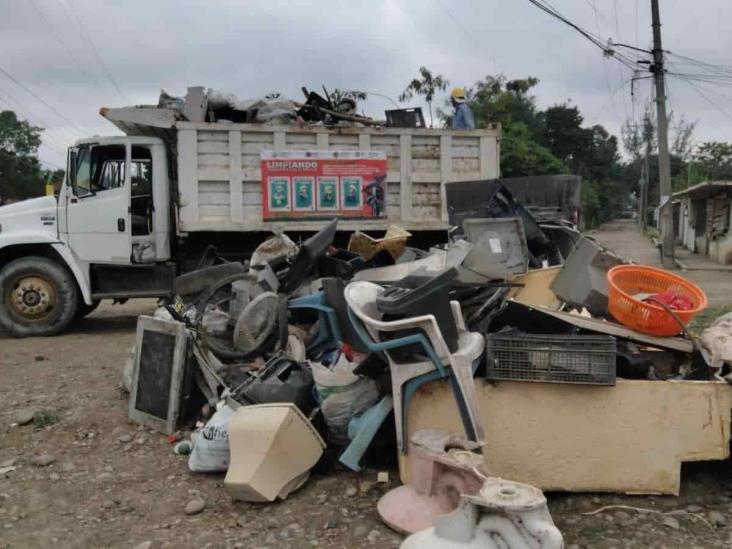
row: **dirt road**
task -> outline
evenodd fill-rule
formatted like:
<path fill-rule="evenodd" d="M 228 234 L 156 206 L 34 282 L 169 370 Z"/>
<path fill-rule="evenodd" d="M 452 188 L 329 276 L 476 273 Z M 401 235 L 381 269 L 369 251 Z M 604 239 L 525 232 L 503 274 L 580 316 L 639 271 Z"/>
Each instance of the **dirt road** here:
<path fill-rule="evenodd" d="M 296 548 L 325 547 L 329 548 L 398 547 L 402 538 L 383 526 L 376 513 L 376 501 L 389 486 L 376 484 L 376 470 L 356 474 L 340 470 L 326 476 L 315 477 L 283 503 L 252 505 L 232 502 L 223 488 L 223 475 L 195 475 L 188 472 L 186 458 L 175 455 L 165 438 L 126 421 L 126 400 L 120 390 L 122 366 L 133 341 L 137 314 L 152 312 L 155 303 L 140 300 L 121 306 L 104 305 L 70 333 L 59 337 L 16 340 L 0 336 L 0 467 L 0 547 L 26 548 L 69 547 L 109 547 L 132 548 L 150 540 L 149 547 L 202 548 Z M 682 493 L 680 498 L 550 494 L 550 510 L 569 547 L 613 548 L 632 547 L 700 548 L 732 546 L 732 463 L 685 466 Z M 617 503 L 663 511 L 680 510 L 685 512 L 668 516 L 619 509 L 587 517 L 581 513 Z M 201 514 L 186 515 L 185 504 L 199 496 L 207 502 Z M 601 240 L 613 240 L 617 229 L 596 233 Z M 29 425 L 15 425 L 28 412 L 36 414 Z M 392 486 L 396 483 L 396 472 L 391 470 Z"/>

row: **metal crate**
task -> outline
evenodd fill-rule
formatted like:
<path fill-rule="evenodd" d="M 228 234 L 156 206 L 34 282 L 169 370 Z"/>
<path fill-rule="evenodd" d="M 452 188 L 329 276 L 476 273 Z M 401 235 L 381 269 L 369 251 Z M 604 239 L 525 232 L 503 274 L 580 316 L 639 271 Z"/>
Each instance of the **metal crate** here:
<path fill-rule="evenodd" d="M 537 335 L 512 332 L 489 334 L 486 339 L 487 380 L 500 380 L 599 385 L 615 385 L 616 375 L 616 340 L 611 336 L 579 335 Z"/>

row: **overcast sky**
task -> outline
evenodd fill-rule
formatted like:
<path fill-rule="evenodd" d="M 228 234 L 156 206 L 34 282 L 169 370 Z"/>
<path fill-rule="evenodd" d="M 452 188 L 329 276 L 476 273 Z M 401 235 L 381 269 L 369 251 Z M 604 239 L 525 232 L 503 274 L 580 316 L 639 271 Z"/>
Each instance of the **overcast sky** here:
<path fill-rule="evenodd" d="M 300 100 L 300 86 L 357 89 L 383 94 L 396 99 L 421 64 L 444 76 L 455 85 L 468 86 L 488 74 L 502 73 L 511 78 L 534 76 L 541 80 L 535 91 L 540 108 L 567 101 L 579 106 L 587 124 L 600 123 L 617 135 L 623 120 L 641 111 L 650 91 L 650 79 L 635 82 L 635 103 L 630 94 L 631 71 L 613 59 L 604 59 L 601 51 L 572 29 L 523 0 L 322 0 L 305 2 L 278 0 L 209 0 L 205 2 L 179 0 L 0 0 L 0 70 L 0 108 L 11 108 L 46 129 L 40 155 L 47 164 L 64 165 L 64 149 L 76 139 L 86 135 L 117 133 L 114 127 L 98 115 L 99 107 L 156 102 L 161 88 L 181 96 L 188 85 L 201 85 L 231 92 L 242 98 L 257 97 L 273 91 Z M 664 48 L 712 64 L 732 64 L 731 1 L 727 0 L 661 1 Z M 648 49 L 651 37 L 649 0 L 549 0 L 563 15 L 601 38 Z M 670 78 L 669 108 L 698 123 L 695 140 L 732 140 L 732 86 Z M 373 96 L 362 106 L 368 114 L 383 117 L 383 109 L 391 107 L 388 100 Z M 724 69 L 676 65 L 677 70 L 701 75 Z"/>

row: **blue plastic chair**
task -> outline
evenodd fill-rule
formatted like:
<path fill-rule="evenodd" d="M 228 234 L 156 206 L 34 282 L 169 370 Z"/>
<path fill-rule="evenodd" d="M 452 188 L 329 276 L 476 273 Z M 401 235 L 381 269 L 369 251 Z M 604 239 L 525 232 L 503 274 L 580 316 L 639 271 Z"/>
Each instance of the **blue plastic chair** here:
<path fill-rule="evenodd" d="M 298 298 L 291 299 L 288 303 L 288 309 L 313 309 L 319 311 L 319 332 L 315 339 L 308 345 L 307 350 L 312 353 L 324 350 L 338 348 L 341 346 L 343 340 L 335 309 L 327 305 L 324 292 L 322 291 Z"/>
<path fill-rule="evenodd" d="M 358 416 L 351 419 L 348 426 L 348 435 L 351 440 L 351 442 L 340 456 L 339 461 L 354 471 L 360 471 L 361 467 L 360 462 L 362 458 L 382 424 L 388 416 L 393 407 L 392 396 L 386 395 L 377 403 Z"/>
<path fill-rule="evenodd" d="M 458 302 L 451 303 L 454 317 L 459 329 L 459 349 L 452 354 L 444 341 L 434 315 L 428 315 L 407 319 L 386 322 L 381 320 L 376 305 L 376 298 L 384 289 L 370 282 L 358 281 L 346 286 L 345 295 L 349 308 L 349 317 L 356 332 L 370 351 L 385 354 L 390 363 L 394 409 L 398 447 L 403 454 L 407 452 L 406 422 L 408 415 L 409 402 L 420 385 L 431 380 L 449 377 L 464 427 L 469 439 L 483 443 L 484 436 L 478 421 L 477 402 L 473 374 L 484 348 L 484 339 L 481 334 L 469 332 L 465 329 Z M 427 360 L 404 363 L 395 362 L 389 354 L 390 350 L 413 345 L 420 346 Z M 394 332 L 405 330 L 419 330 L 402 337 L 382 341 L 378 332 Z"/>

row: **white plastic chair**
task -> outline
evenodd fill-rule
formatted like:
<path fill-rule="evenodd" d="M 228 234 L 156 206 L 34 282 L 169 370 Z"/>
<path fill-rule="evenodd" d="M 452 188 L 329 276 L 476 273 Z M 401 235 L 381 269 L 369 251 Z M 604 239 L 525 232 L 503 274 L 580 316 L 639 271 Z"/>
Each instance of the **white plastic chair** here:
<path fill-rule="evenodd" d="M 478 420 L 477 398 L 473 376 L 473 365 L 484 351 L 484 339 L 481 334 L 467 331 L 463 320 L 460 305 L 456 300 L 451 302 L 452 313 L 458 329 L 458 350 L 451 353 L 444 339 L 434 315 L 429 314 L 400 320 L 383 321 L 375 300 L 384 291 L 382 287 L 367 281 L 357 281 L 349 284 L 345 289 L 345 298 L 349 308 L 349 315 L 356 331 L 371 352 L 382 352 L 386 355 L 390 365 L 397 440 L 399 449 L 403 454 L 407 452 L 406 435 L 406 421 L 410 398 L 421 383 L 441 377 L 452 376 L 451 381 L 464 427 L 469 439 L 484 444 L 484 432 Z M 422 346 L 428 359 L 405 363 L 395 361 L 389 351 L 401 347 L 416 344 Z M 381 340 L 379 332 L 415 331 L 416 328 L 423 332 L 395 339 Z"/>

